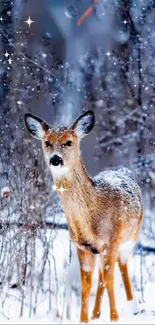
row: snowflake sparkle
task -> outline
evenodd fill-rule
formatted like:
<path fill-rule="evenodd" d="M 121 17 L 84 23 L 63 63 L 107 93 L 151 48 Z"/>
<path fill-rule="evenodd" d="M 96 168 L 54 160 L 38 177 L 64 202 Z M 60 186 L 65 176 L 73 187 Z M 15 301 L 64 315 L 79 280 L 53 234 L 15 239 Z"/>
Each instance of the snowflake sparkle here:
<path fill-rule="evenodd" d="M 56 192 L 56 190 L 61 192 L 62 193 L 67 190 L 68 189 L 66 189 L 61 185 L 62 186 L 58 188 L 56 185 L 53 185 L 53 188 Z"/>
<path fill-rule="evenodd" d="M 10 54 L 6 51 L 4 55 L 6 58 L 7 59 L 9 55 Z"/>
<path fill-rule="evenodd" d="M 106 54 L 108 57 L 112 54 L 108 51 Z"/>
<path fill-rule="evenodd" d="M 29 25 L 29 29 L 30 28 L 31 24 L 35 22 L 36 21 L 32 21 L 30 17 L 30 15 L 26 21 L 23 21 Z"/>
<path fill-rule="evenodd" d="M 11 58 L 10 59 L 9 57 L 8 62 L 11 66 L 12 61 L 13 62 Z"/>

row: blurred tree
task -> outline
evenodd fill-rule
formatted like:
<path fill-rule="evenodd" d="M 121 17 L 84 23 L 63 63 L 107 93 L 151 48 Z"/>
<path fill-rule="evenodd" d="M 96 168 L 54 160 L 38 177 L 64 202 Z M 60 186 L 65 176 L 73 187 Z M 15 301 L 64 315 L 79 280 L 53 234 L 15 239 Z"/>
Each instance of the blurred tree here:
<path fill-rule="evenodd" d="M 26 49 L 28 42 L 28 35 L 24 36 L 23 30 L 19 27 L 19 29 L 15 29 L 14 20 L 14 3 L 9 1 L 0 1 L 1 14 L 1 30 L 0 34 L 1 40 L 1 84 L 0 99 L 1 103 L 0 122 L 1 135 L 0 140 L 0 207 L 1 211 L 0 218 L 0 259 L 1 263 L 0 272 L 0 281 L 3 287 L 7 282 L 11 283 L 13 276 L 15 283 L 13 286 L 19 288 L 23 294 L 22 284 L 25 284 L 25 279 L 27 275 L 27 269 L 28 263 L 31 267 L 31 273 L 33 274 L 35 250 L 35 243 L 38 237 L 43 245 L 43 249 L 47 250 L 49 243 L 45 240 L 46 234 L 45 230 L 47 226 L 51 227 L 50 235 L 54 233 L 53 228 L 56 227 L 55 212 L 60 212 L 60 206 L 58 205 L 55 193 L 52 189 L 52 182 L 42 157 L 39 143 L 30 138 L 24 124 L 24 115 L 27 111 L 26 107 L 32 94 L 39 97 L 40 93 L 41 85 L 44 85 L 43 95 L 49 91 L 47 77 L 45 76 L 46 83 L 44 83 L 43 69 L 46 71 L 46 68 L 39 68 L 39 62 L 36 66 L 35 58 L 29 58 L 26 53 Z M 44 253 L 42 263 L 44 264 L 49 255 Z M 38 233 L 39 228 L 43 229 L 43 233 Z M 45 57 L 39 52 L 38 56 Z M 46 223 L 46 217 L 50 217 Z M 54 240 L 50 238 L 50 244 Z M 54 222 L 54 227 L 50 225 Z M 57 223 L 59 222 L 57 217 Z"/>

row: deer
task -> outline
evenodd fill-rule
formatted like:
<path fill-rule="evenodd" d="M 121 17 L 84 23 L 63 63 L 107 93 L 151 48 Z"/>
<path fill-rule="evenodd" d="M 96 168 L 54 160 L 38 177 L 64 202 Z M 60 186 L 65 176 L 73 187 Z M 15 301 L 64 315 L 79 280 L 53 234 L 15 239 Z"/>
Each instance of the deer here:
<path fill-rule="evenodd" d="M 143 215 L 143 204 L 141 190 L 132 171 L 124 167 L 114 170 L 106 170 L 93 177 L 87 172 L 81 155 L 80 145 L 81 139 L 87 135 L 93 129 L 95 122 L 95 115 L 93 110 L 86 110 L 69 126 L 64 126 L 52 127 L 42 119 L 29 113 L 25 114 L 25 122 L 28 130 L 32 136 L 42 141 L 42 145 L 45 161 L 52 174 L 54 185 L 61 203 L 67 220 L 70 239 L 76 247 L 80 270 L 81 292 L 81 300 L 80 323 L 89 323 L 89 299 L 92 286 L 93 274 L 97 259 L 99 259 L 98 276 L 98 282 L 94 306 L 91 319 L 96 319 L 100 317 L 102 299 L 105 289 L 107 291 L 111 321 L 117 321 L 119 317 L 116 305 L 114 286 L 114 273 L 116 262 L 118 264 L 125 290 L 126 296 L 128 301 L 134 301 L 134 297 L 128 269 L 128 258 L 132 252 L 138 238 L 141 223 Z"/>

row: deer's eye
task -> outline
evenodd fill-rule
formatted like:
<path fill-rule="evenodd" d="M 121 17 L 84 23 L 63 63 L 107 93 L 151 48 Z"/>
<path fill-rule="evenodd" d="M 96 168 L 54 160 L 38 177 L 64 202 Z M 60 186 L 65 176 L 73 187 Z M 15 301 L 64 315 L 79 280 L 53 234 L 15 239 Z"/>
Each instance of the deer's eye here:
<path fill-rule="evenodd" d="M 71 146 L 72 145 L 72 141 L 70 140 L 68 140 L 65 145 L 67 146 Z"/>
<path fill-rule="evenodd" d="M 45 146 L 47 147 L 51 146 L 50 142 L 49 141 L 45 141 Z"/>
<path fill-rule="evenodd" d="M 63 148 L 67 146 L 68 146 L 68 147 L 72 145 L 72 141 L 70 140 L 69 139 L 66 143 L 61 145 L 62 149 Z"/>

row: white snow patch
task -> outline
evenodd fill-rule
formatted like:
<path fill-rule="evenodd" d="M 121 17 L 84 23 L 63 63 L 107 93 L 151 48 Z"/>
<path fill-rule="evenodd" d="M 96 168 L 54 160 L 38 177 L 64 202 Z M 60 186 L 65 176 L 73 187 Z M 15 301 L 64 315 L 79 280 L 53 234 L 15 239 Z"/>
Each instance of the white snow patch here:
<path fill-rule="evenodd" d="M 120 245 L 119 252 L 120 259 L 122 263 L 126 263 L 129 257 L 132 252 L 133 249 L 135 245 L 135 242 L 132 240 L 130 240 Z"/>
<path fill-rule="evenodd" d="M 91 266 L 87 263 L 83 263 L 83 264 L 81 268 L 86 272 L 90 272 L 91 270 Z"/>
<path fill-rule="evenodd" d="M 139 215 L 141 211 L 141 208 L 140 189 L 134 177 L 133 173 L 129 170 L 125 168 L 121 168 L 121 169 L 115 171 L 113 170 L 109 170 L 101 172 L 97 175 L 94 177 L 94 181 L 97 188 L 105 190 L 109 195 L 113 194 L 116 190 L 118 194 L 119 192 L 124 195 L 122 196 L 127 199 L 125 203 L 123 199 L 122 204 L 125 204 L 124 209 L 124 210 L 133 208 L 138 215 Z M 127 209 L 126 202 L 128 202 L 129 206 Z M 121 200 L 120 203 L 121 204 Z"/>
<path fill-rule="evenodd" d="M 35 263 L 36 266 L 33 287 L 33 293 L 29 284 L 24 287 L 24 303 L 23 316 L 19 317 L 21 309 L 21 292 L 17 289 L 11 289 L 6 285 L 1 293 L 1 305 L 0 322 L 7 324 L 79 324 L 80 310 L 80 283 L 79 264 L 76 252 L 76 248 L 73 245 L 72 256 L 72 261 L 70 266 L 64 269 L 64 265 L 68 264 L 68 256 L 69 250 L 68 233 L 64 230 L 58 230 L 58 234 L 54 241 L 54 245 L 49 256 L 51 266 L 49 271 L 49 263 L 45 264 L 45 276 L 42 284 L 44 291 L 41 290 L 38 299 L 36 313 L 33 312 L 35 305 L 35 295 L 37 288 L 39 275 L 41 271 L 42 257 L 44 253 L 40 240 L 36 240 L 37 253 Z M 141 282 L 141 257 L 135 254 L 129 261 L 129 273 L 132 279 L 134 275 L 135 292 L 138 303 L 139 310 L 144 312 L 137 315 L 133 315 L 135 301 L 127 302 L 120 272 L 117 263 L 115 270 L 115 293 L 118 312 L 120 317 L 118 324 L 155 324 L 155 302 L 153 298 L 155 290 L 155 254 L 149 254 L 145 257 L 145 263 L 143 263 L 143 284 L 145 281 L 147 285 L 143 285 L 144 302 L 142 301 Z M 102 303 L 100 320 L 90 321 L 91 324 L 111 324 L 109 317 L 109 304 L 107 292 L 105 291 Z M 98 268 L 96 268 L 94 273 L 93 282 L 93 289 L 90 297 L 89 312 L 90 318 L 94 306 L 95 294 L 98 281 Z M 71 317 L 69 321 L 65 314 L 65 310 L 62 314 L 62 306 L 65 300 L 69 304 L 71 311 Z M 60 312 L 60 317 L 55 317 L 55 296 L 54 289 L 60 293 L 60 298 L 56 306 Z M 52 309 L 49 311 L 49 293 L 48 289 L 49 277 L 49 273 L 51 278 L 51 291 L 54 291 L 50 296 L 52 300 Z M 29 317 L 30 303 L 30 295 L 32 291 L 33 296 L 32 303 L 32 313 Z M 56 265 L 57 275 L 55 279 L 54 264 L 54 260 Z M 65 295 L 62 287 L 66 286 L 67 291 Z M 50 239 L 51 231 L 47 231 L 48 239 Z M 59 287 L 55 288 L 55 281 Z M 3 301 L 4 294 L 6 297 Z M 149 271 L 151 275 L 150 279 Z"/>
<path fill-rule="evenodd" d="M 131 171 L 126 168 L 121 168 L 121 169 L 114 171 L 116 170 L 109 170 L 101 172 L 97 175 L 94 178 L 95 181 L 101 183 L 103 182 L 104 183 L 105 181 L 114 186 L 121 187 L 122 185 L 122 181 L 128 181 L 128 187 L 130 185 L 131 185 L 134 179 L 134 177 Z M 129 184 L 130 181 L 131 184 Z"/>
<path fill-rule="evenodd" d="M 139 310 L 137 302 L 135 296 L 134 299 L 132 301 L 128 301 L 128 309 L 131 310 L 131 313 L 136 315 L 137 313 L 138 315 Z M 134 293 L 133 294 L 134 296 Z"/>
<path fill-rule="evenodd" d="M 108 265 L 105 265 L 104 269 L 108 270 L 110 267 L 110 265 L 106 264 Z"/>

